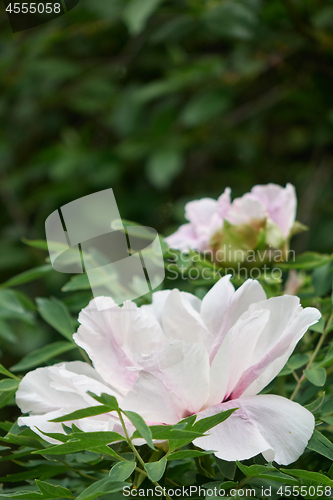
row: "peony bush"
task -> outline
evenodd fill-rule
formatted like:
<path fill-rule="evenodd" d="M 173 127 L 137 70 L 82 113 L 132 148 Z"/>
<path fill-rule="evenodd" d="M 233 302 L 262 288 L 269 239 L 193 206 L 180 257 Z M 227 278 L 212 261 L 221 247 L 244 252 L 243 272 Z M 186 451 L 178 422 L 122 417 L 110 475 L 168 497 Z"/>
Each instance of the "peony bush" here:
<path fill-rule="evenodd" d="M 231 190 L 228 186 L 218 200 L 206 198 L 189 202 L 185 207 L 185 217 L 189 222 L 180 226 L 178 230 L 166 238 L 166 242 L 173 248 L 184 251 L 195 250 L 211 254 L 213 259 L 226 265 L 246 260 L 247 252 L 252 251 L 264 252 L 268 255 L 261 260 L 269 261 L 272 257 L 266 250 L 276 251 L 278 250 L 282 260 L 286 259 L 290 240 L 293 234 L 305 228 L 296 221 L 296 214 L 297 200 L 294 186 L 288 183 L 285 188 L 272 183 L 267 185 L 255 185 L 250 192 L 231 201 Z"/>
<path fill-rule="evenodd" d="M 289 183 L 285 188 L 270 184 L 256 187 L 242 197 L 231 201 L 229 187 L 218 200 L 204 199 L 187 203 L 186 213 L 189 223 L 181 227 L 163 243 L 166 272 L 164 288 L 119 306 L 109 297 L 92 297 L 85 275 L 72 276 L 59 293 L 59 298 L 37 298 L 33 302 L 25 293 L 25 284 L 55 273 L 49 263 L 8 279 L 0 290 L 0 327 L 33 332 L 48 328 L 53 340 L 29 353 L 13 365 L 5 359 L 0 368 L 0 407 L 5 413 L 0 425 L 0 499 L 46 500 L 67 498 L 81 500 L 100 498 L 119 500 L 127 496 L 176 498 L 242 498 L 247 487 L 248 495 L 259 500 L 289 497 L 317 498 L 333 496 L 333 416 L 332 367 L 333 357 L 332 256 L 309 252 L 273 263 L 279 268 L 279 275 L 267 276 L 260 266 L 265 260 L 269 263 L 279 250 L 285 257 L 291 237 L 297 230 L 295 189 Z M 246 279 L 242 273 L 223 274 L 226 259 L 215 274 L 218 251 L 231 250 L 230 264 L 246 259 L 249 251 L 258 252 L 258 280 Z M 47 250 L 46 241 L 26 241 L 27 245 Z M 191 275 L 192 270 L 204 271 L 200 277 Z"/>

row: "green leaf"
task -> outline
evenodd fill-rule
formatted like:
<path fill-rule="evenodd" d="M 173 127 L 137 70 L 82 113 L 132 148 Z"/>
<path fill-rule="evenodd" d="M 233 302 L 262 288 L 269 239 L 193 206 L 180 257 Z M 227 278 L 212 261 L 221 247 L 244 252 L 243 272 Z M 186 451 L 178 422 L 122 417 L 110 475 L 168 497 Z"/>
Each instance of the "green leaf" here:
<path fill-rule="evenodd" d="M 311 403 L 307 405 L 305 405 L 305 408 L 309 411 L 313 413 L 319 409 L 323 403 L 325 398 L 325 392 L 322 393 L 316 400 Z"/>
<path fill-rule="evenodd" d="M 127 5 L 123 12 L 123 16 L 124 20 L 128 27 L 131 33 L 136 34 L 140 32 L 144 27 L 148 19 L 152 13 L 156 10 L 159 5 L 164 0 L 130 0 Z"/>
<path fill-rule="evenodd" d="M 280 472 L 279 470 L 272 466 L 266 465 L 267 466 L 260 465 L 256 465 L 246 466 L 240 462 L 236 461 L 238 468 L 242 471 L 245 476 L 249 478 L 256 477 L 285 483 L 286 484 L 296 485 L 299 483 L 294 478 L 285 474 Z"/>
<path fill-rule="evenodd" d="M 169 148 L 165 149 L 162 148 L 152 153 L 148 160 L 147 167 L 146 165 L 147 176 L 149 180 L 153 185 L 155 187 L 159 189 L 163 189 L 169 186 L 176 176 L 181 172 L 183 161 L 181 152 L 176 149 Z"/>
<path fill-rule="evenodd" d="M 16 291 L 12 290 L 8 290 L 0 289 L 0 317 L 7 319 L 17 318 L 23 320 L 25 320 L 30 323 L 32 322 L 32 316 L 30 311 L 26 311 L 22 304 Z"/>
<path fill-rule="evenodd" d="M 13 374 L 0 364 L 0 373 L 7 376 L 12 378 L 14 379 L 18 379 L 18 377 L 17 376 Z"/>
<path fill-rule="evenodd" d="M 321 367 L 323 368 L 329 366 L 331 366 L 333 363 L 333 344 L 329 349 L 323 360 L 315 364 L 316 369 L 317 368 Z"/>
<path fill-rule="evenodd" d="M 67 339 L 73 342 L 73 332 L 74 334 L 73 322 L 68 310 L 62 302 L 55 298 L 48 299 L 44 298 L 38 298 L 36 299 L 38 311 L 44 320 L 55 329 L 60 333 Z"/>
<path fill-rule="evenodd" d="M 135 461 L 128 461 L 124 462 L 120 462 L 114 465 L 111 470 L 109 474 L 110 478 L 114 481 L 124 481 L 129 477 L 130 477 L 133 472 L 135 469 L 136 465 Z"/>
<path fill-rule="evenodd" d="M 332 480 L 326 476 L 320 473 L 305 470 L 289 469 L 279 469 L 283 472 L 290 475 L 294 476 L 298 478 L 316 482 L 329 486 L 333 487 L 333 480 Z"/>
<path fill-rule="evenodd" d="M 65 443 L 49 447 L 45 449 L 33 452 L 34 454 L 53 455 L 64 455 L 70 453 L 75 453 L 79 451 L 87 450 L 105 453 L 114 456 L 118 456 L 114 451 L 105 446 L 113 442 L 123 441 L 126 438 L 115 432 L 74 432 L 69 437 L 71 438 L 65 442 Z"/>
<path fill-rule="evenodd" d="M 108 493 L 114 493 L 122 490 L 126 486 L 131 486 L 130 483 L 115 481 L 108 477 L 94 483 L 87 488 L 78 496 L 76 500 L 92 500 L 100 496 L 104 495 Z"/>
<path fill-rule="evenodd" d="M 323 254 L 318 253 L 314 252 L 306 252 L 302 254 L 297 256 L 293 262 L 284 263 L 278 265 L 283 269 L 298 269 L 311 270 L 324 265 L 332 261 L 333 255 Z"/>
<path fill-rule="evenodd" d="M 20 382 L 20 380 L 8 379 L 4 379 L 0 381 L 0 392 L 5 391 L 11 391 L 16 390 Z"/>
<path fill-rule="evenodd" d="M 75 344 L 61 341 L 46 345 L 45 346 L 30 353 L 24 357 L 18 363 L 11 367 L 11 370 L 16 371 L 24 371 L 40 365 L 64 353 L 77 348 Z"/>
<path fill-rule="evenodd" d="M 45 275 L 53 270 L 52 266 L 49 264 L 40 266 L 24 272 L 16 276 L 11 278 L 5 282 L 0 286 L 2 288 L 7 288 L 19 285 L 44 277 Z"/>
<path fill-rule="evenodd" d="M 84 273 L 71 277 L 69 281 L 62 287 L 62 291 L 67 292 L 71 291 L 84 290 L 91 289 L 91 287 L 88 277 L 86 273 Z"/>
<path fill-rule="evenodd" d="M 49 483 L 36 479 L 35 481 L 39 489 L 43 495 L 43 498 L 74 498 L 74 497 L 70 490 L 69 490 L 58 485 L 49 484 Z"/>
<path fill-rule="evenodd" d="M 309 381 L 310 382 L 314 385 L 317 386 L 322 386 L 325 384 L 326 380 L 326 372 L 324 368 L 318 368 L 315 367 L 304 370 L 304 374 Z"/>
<path fill-rule="evenodd" d="M 117 400 L 115 397 L 110 395 L 106 393 L 103 393 L 99 396 L 95 394 L 92 392 L 88 391 L 88 394 L 96 400 L 104 405 L 108 406 L 109 407 L 114 409 L 112 410 L 118 410 L 119 408 Z"/>
<path fill-rule="evenodd" d="M 186 440 L 189 442 L 199 437 L 202 437 L 203 433 L 202 432 L 192 431 L 191 427 L 190 430 L 176 428 L 178 424 L 174 426 L 169 426 L 163 425 L 151 426 L 149 427 L 151 431 L 153 439 L 162 440 L 182 440 L 180 439 Z M 143 437 L 139 431 L 134 431 L 132 438 L 138 438 Z"/>
<path fill-rule="evenodd" d="M 83 409 L 77 410 L 61 417 L 55 419 L 49 421 L 53 422 L 62 422 L 74 420 L 78 420 L 80 419 L 103 414 L 113 411 L 113 409 L 106 405 L 100 405 L 98 406 L 93 406 Z"/>
<path fill-rule="evenodd" d="M 14 500 L 42 500 L 70 498 L 75 498 L 69 489 L 60 486 L 47 483 L 47 482 L 36 479 L 35 482 L 38 487 L 39 491 L 34 492 L 30 490 L 26 491 L 20 491 L 13 493 L 6 494 L 0 493 L 0 498 L 10 498 Z"/>
<path fill-rule="evenodd" d="M 215 456 L 215 461 L 219 469 L 223 475 L 225 477 L 230 480 L 234 480 L 235 474 L 236 474 L 237 466 L 236 462 L 231 462 L 220 459 Z"/>
<path fill-rule="evenodd" d="M 331 460 L 333 460 L 333 445 L 325 436 L 315 429 L 313 434 L 307 446 L 307 448 L 320 454 Z"/>
<path fill-rule="evenodd" d="M 122 411 L 133 424 L 139 432 L 142 437 L 147 443 L 150 448 L 154 450 L 155 450 L 154 445 L 152 439 L 152 434 L 150 429 L 141 416 L 131 411 Z"/>
<path fill-rule="evenodd" d="M 297 354 L 293 356 L 290 357 L 285 366 L 280 372 L 278 376 L 282 376 L 290 374 L 295 370 L 296 370 L 308 363 L 309 359 L 309 355 L 305 354 Z"/>
<path fill-rule="evenodd" d="M 325 322 L 323 317 L 321 317 L 318 321 L 318 322 L 314 324 L 309 327 L 310 330 L 319 333 L 323 333 L 325 326 Z"/>
<path fill-rule="evenodd" d="M 168 461 L 177 460 L 181 459 L 194 458 L 206 455 L 213 453 L 213 451 L 209 451 L 189 450 L 181 450 L 168 455 L 167 459 Z"/>
<path fill-rule="evenodd" d="M 149 478 L 152 482 L 156 482 L 160 480 L 164 474 L 166 467 L 167 463 L 167 459 L 166 458 L 162 458 L 162 459 L 156 462 L 148 463 L 145 464 L 145 469 L 147 473 Z"/>
<path fill-rule="evenodd" d="M 229 102 L 224 91 L 219 90 L 206 90 L 204 93 L 196 94 L 186 106 L 181 116 L 181 119 L 184 124 L 188 126 L 195 126 L 205 122 L 207 122 L 223 111 L 225 111 Z"/>
<path fill-rule="evenodd" d="M 4 341 L 13 343 L 14 344 L 18 342 L 18 340 L 17 336 L 13 331 L 9 324 L 4 319 L 0 319 L 0 336 Z"/>
<path fill-rule="evenodd" d="M 227 419 L 231 414 L 235 412 L 238 408 L 234 408 L 229 410 L 223 411 L 219 413 L 209 417 L 204 418 L 200 420 L 197 420 L 191 428 L 192 432 L 193 431 L 204 433 L 210 429 L 221 423 Z"/>

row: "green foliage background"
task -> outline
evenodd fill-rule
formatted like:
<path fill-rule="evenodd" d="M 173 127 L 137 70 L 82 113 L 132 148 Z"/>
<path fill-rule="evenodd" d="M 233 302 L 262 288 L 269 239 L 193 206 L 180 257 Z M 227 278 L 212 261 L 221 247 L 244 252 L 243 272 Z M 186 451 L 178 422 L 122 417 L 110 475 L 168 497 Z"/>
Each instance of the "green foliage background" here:
<path fill-rule="evenodd" d="M 330 253 L 333 246 L 332 162 L 333 108 L 333 2 L 329 0 L 125 0 L 80 0 L 78 6 L 66 15 L 45 25 L 16 34 L 12 33 L 2 5 L 3 14 L 0 20 L 0 152 L 1 234 L 0 261 L 1 283 L 28 269 L 45 265 L 45 251 L 26 245 L 21 240 L 44 240 L 44 223 L 47 216 L 58 207 L 79 197 L 110 187 L 114 189 L 122 217 L 153 227 L 166 236 L 184 221 L 183 208 L 186 201 L 203 196 L 217 197 L 229 185 L 236 197 L 258 183 L 294 183 L 299 198 L 298 219 L 311 228 L 306 234 L 295 237 L 293 245 L 299 253 L 305 249 Z M 66 303 L 73 318 L 87 302 L 91 292 L 82 290 L 71 296 L 61 291 L 68 278 L 43 267 L 37 274 L 40 279 L 21 285 L 18 292 L 0 290 L 0 345 L 3 364 L 9 368 L 34 349 L 59 340 L 59 335 L 44 322 L 36 321 L 36 306 L 26 298 L 56 296 Z M 314 282 L 317 295 L 328 296 L 333 276 L 329 261 L 322 271 L 316 271 Z M 12 419 L 19 414 L 14 405 L 1 409 L 5 418 Z M 49 303 L 38 302 L 39 313 L 45 312 Z M 55 359 L 66 351 L 66 347 L 58 345 Z M 13 465 L 6 465 L 6 472 L 14 472 Z M 72 359 L 68 351 L 64 358 Z"/>

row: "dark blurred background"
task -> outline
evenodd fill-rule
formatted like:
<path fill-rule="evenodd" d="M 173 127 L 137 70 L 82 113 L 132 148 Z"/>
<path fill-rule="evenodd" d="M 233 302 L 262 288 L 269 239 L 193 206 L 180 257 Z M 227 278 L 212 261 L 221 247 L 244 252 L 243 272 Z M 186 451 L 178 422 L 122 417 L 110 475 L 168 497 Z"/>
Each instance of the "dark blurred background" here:
<path fill-rule="evenodd" d="M 165 235 L 176 229 L 183 219 L 185 201 L 204 196 L 218 197 L 227 185 L 232 188 L 234 197 L 243 194 L 255 184 L 273 182 L 284 185 L 289 181 L 296 186 L 299 201 L 298 219 L 311 227 L 307 234 L 293 238 L 298 252 L 307 249 L 330 253 L 333 246 L 332 162 L 333 156 L 333 2 L 317 0 L 105 0 L 81 0 L 71 12 L 42 26 L 13 34 L 2 4 L 0 44 L 0 147 L 1 231 L 0 270 L 3 281 L 13 275 L 43 263 L 45 253 L 23 244 L 21 239 L 45 239 L 44 221 L 53 210 L 72 200 L 109 187 L 114 189 L 122 217 L 154 227 Z M 47 294 L 48 288 L 37 288 L 37 292 Z"/>

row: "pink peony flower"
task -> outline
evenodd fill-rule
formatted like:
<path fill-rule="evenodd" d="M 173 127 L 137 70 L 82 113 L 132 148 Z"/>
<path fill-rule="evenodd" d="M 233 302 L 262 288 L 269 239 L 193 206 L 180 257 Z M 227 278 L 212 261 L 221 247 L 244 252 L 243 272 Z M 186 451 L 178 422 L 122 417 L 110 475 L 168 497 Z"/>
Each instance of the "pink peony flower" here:
<path fill-rule="evenodd" d="M 57 442 L 39 432 L 64 432 L 61 425 L 50 420 L 96 403 L 87 393 L 88 389 L 99 395 L 103 392 L 116 396 L 122 409 L 136 411 L 150 424 L 174 424 L 193 413 L 200 419 L 230 408 L 238 408 L 228 419 L 210 430 L 208 435 L 195 440 L 194 444 L 205 450 L 214 450 L 217 457 L 230 461 L 248 459 L 260 453 L 268 460 L 285 465 L 295 461 L 303 452 L 314 430 L 314 418 L 310 412 L 298 404 L 282 397 L 270 394 L 258 395 L 281 370 L 308 327 L 318 321 L 320 314 L 316 308 L 302 308 L 297 297 L 286 295 L 267 299 L 258 281 L 248 280 L 235 292 L 229 276 L 220 279 L 201 301 L 193 295 L 175 289 L 153 293 L 153 304 L 139 307 L 129 301 L 122 307 L 115 305 L 110 298 L 100 297 L 92 301 L 79 315 L 80 326 L 74 337 L 75 342 L 87 352 L 93 364 L 75 361 L 37 369 L 27 374 L 20 383 L 16 398 L 21 411 L 31 415 L 18 418 L 19 425 L 26 425 L 50 442 Z M 122 430 L 115 412 L 76 421 L 76 425 L 84 431 Z M 112 309 L 97 311 L 97 301 L 106 301 Z"/>
<path fill-rule="evenodd" d="M 280 248 L 290 237 L 295 222 L 297 201 L 294 186 L 288 183 L 285 188 L 275 184 L 261 185 L 254 186 L 250 193 L 246 193 L 240 198 L 234 199 L 232 203 L 230 197 L 231 189 L 226 188 L 223 194 L 216 200 L 209 198 L 205 198 L 187 203 L 185 207 L 185 216 L 189 223 L 183 225 L 173 234 L 166 238 L 168 245 L 173 248 L 185 251 L 191 250 L 205 251 L 210 249 L 216 245 L 216 241 L 223 240 L 223 228 L 227 224 L 237 227 L 251 227 L 255 232 L 244 232 L 244 238 L 251 248 L 256 246 L 259 240 L 259 230 L 265 231 L 265 245 L 275 248 Z"/>

